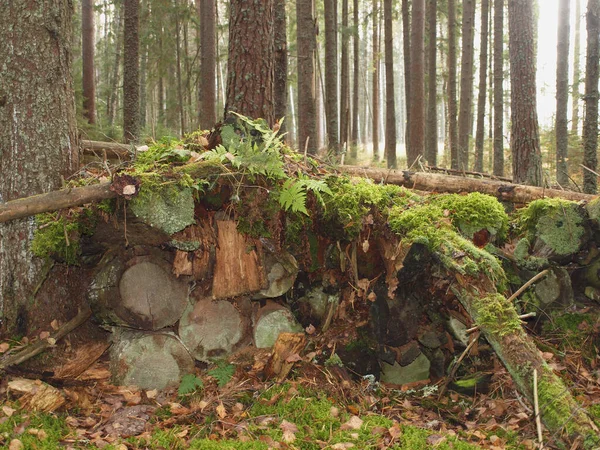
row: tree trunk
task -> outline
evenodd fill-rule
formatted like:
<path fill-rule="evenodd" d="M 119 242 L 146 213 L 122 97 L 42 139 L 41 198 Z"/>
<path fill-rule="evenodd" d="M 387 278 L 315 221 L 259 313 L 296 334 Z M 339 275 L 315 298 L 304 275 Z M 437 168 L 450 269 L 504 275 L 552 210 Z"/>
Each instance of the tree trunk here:
<path fill-rule="evenodd" d="M 458 116 L 457 93 L 457 66 L 456 43 L 456 7 L 455 0 L 448 0 L 448 132 L 451 162 L 451 169 L 459 169 L 458 132 L 458 124 L 457 120 Z"/>
<path fill-rule="evenodd" d="M 225 118 L 233 111 L 254 119 L 263 117 L 270 126 L 274 124 L 274 110 L 273 87 L 274 75 L 273 52 L 274 43 L 273 34 L 273 0 L 232 0 L 230 4 L 228 67 L 227 96 L 225 111 Z"/>
<path fill-rule="evenodd" d="M 559 185 L 564 187 L 568 186 L 569 180 L 567 163 L 568 157 L 568 140 L 569 134 L 567 117 L 569 88 L 568 77 L 570 34 L 570 0 L 560 0 L 558 18 L 559 18 L 557 44 L 557 59 L 556 98 L 557 102 L 556 117 L 556 178 Z"/>
<path fill-rule="evenodd" d="M 182 51 L 181 46 L 181 37 L 182 29 L 179 9 L 179 5 L 176 1 L 175 6 L 175 38 L 176 68 L 176 77 L 178 102 L 177 109 L 179 113 L 180 124 L 180 135 L 184 135 L 186 132 L 185 103 L 183 93 L 182 67 L 181 56 Z"/>
<path fill-rule="evenodd" d="M 198 95 L 198 109 L 201 129 L 210 129 L 216 124 L 216 90 L 215 86 L 216 54 L 216 0 L 198 0 L 200 5 L 200 71 Z"/>
<path fill-rule="evenodd" d="M 350 32 L 348 27 L 349 19 L 349 9 L 348 0 L 342 0 L 342 18 L 341 41 L 341 58 L 340 91 L 340 148 L 345 151 L 347 150 L 349 135 L 349 121 L 350 117 L 349 102 L 350 88 L 349 84 L 350 80 L 349 55 L 349 44 Z"/>
<path fill-rule="evenodd" d="M 298 102 L 298 127 L 297 131 L 299 152 L 307 151 L 311 154 L 317 154 L 317 132 L 315 86 L 315 64 L 316 32 L 313 11 L 313 0 L 297 0 L 296 7 L 297 37 Z"/>
<path fill-rule="evenodd" d="M 379 0 L 373 0 L 372 5 L 372 53 L 373 63 L 372 86 L 372 134 L 373 156 L 373 161 L 379 161 L 380 157 L 379 152 L 379 80 L 380 75 L 379 68 L 379 30 L 378 32 L 379 22 L 378 16 L 379 10 Z"/>
<path fill-rule="evenodd" d="M 413 0 L 412 7 L 411 34 L 411 62 L 410 103 L 409 144 L 407 150 L 407 164 L 409 168 L 419 157 L 423 155 L 424 149 L 425 107 L 424 99 L 425 95 L 424 78 L 424 43 L 425 21 L 425 0 Z"/>
<path fill-rule="evenodd" d="M 579 111 L 580 89 L 580 83 L 581 75 L 580 66 L 581 44 L 580 34 L 581 30 L 581 0 L 575 0 L 575 34 L 573 66 L 572 106 L 572 115 L 571 132 L 574 134 L 578 134 L 579 130 Z"/>
<path fill-rule="evenodd" d="M 474 171 L 479 172 L 483 172 L 483 159 L 485 134 L 484 130 L 485 124 L 485 114 L 487 90 L 487 73 L 488 39 L 489 19 L 488 15 L 489 11 L 489 0 L 482 0 L 481 5 L 481 23 L 479 73 L 479 81 L 477 115 L 477 124 L 475 144 L 475 152 Z"/>
<path fill-rule="evenodd" d="M 504 76 L 504 44 L 504 32 L 503 28 L 504 18 L 504 8 L 505 0 L 494 0 L 494 48 L 493 53 L 494 72 L 493 76 L 494 80 L 494 110 L 493 119 L 494 123 L 493 130 L 493 174 L 497 176 L 504 176 L 504 137 L 503 124 L 504 92 L 503 88 Z"/>
<path fill-rule="evenodd" d="M 288 71 L 287 48 L 287 33 L 285 0 L 274 0 L 274 96 L 274 117 L 276 121 L 287 118 L 287 81 Z M 280 129 L 281 134 L 285 133 L 287 126 L 287 121 L 284 120 Z"/>
<path fill-rule="evenodd" d="M 147 95 L 148 87 L 147 89 L 148 67 L 149 45 L 147 39 L 141 39 L 140 73 L 140 129 L 145 129 L 147 122 Z M 142 30 L 146 30 L 149 25 L 149 10 L 148 6 L 145 2 L 141 4 L 142 10 L 141 8 L 140 26 Z"/>
<path fill-rule="evenodd" d="M 588 0 L 586 20 L 587 38 L 586 70 L 585 83 L 585 110 L 583 136 L 584 157 L 583 165 L 587 168 L 597 172 L 598 128 L 598 110 L 599 94 L 598 90 L 599 74 L 600 42 L 599 43 L 600 23 L 600 0 Z M 584 192 L 594 194 L 597 192 L 597 174 L 584 169 Z"/>
<path fill-rule="evenodd" d="M 123 131 L 124 143 L 137 142 L 139 139 L 140 130 L 139 73 L 139 0 L 124 0 L 124 60 L 123 83 Z"/>
<path fill-rule="evenodd" d="M 338 92 L 338 72 L 337 27 L 337 0 L 324 0 L 325 28 L 325 104 L 327 139 L 327 145 L 329 150 L 335 153 L 339 152 Z"/>
<path fill-rule="evenodd" d="M 394 77 L 393 54 L 393 31 L 392 0 L 384 0 L 384 39 L 385 61 L 386 85 L 385 83 L 386 106 L 385 147 L 385 154 L 388 168 L 396 168 L 397 164 L 396 159 L 396 123 L 395 100 Z"/>
<path fill-rule="evenodd" d="M 542 177 L 541 158 L 537 112 L 536 85 L 536 66 L 534 34 L 533 0 L 509 0 L 509 45 L 511 88 L 511 144 L 513 172 L 513 182 L 542 186 Z"/>
<path fill-rule="evenodd" d="M 410 27 L 410 7 L 409 0 L 402 0 L 401 8 L 402 8 L 403 45 L 404 61 L 404 72 L 405 94 L 405 108 L 406 112 L 405 123 L 405 131 L 404 142 L 407 155 L 410 139 L 410 97 L 411 91 L 410 87 L 411 77 L 411 70 Z"/>
<path fill-rule="evenodd" d="M 110 87 L 108 92 L 107 105 L 107 117 L 109 125 L 112 126 L 114 123 L 118 101 L 118 91 L 121 60 L 121 51 L 123 43 L 122 16 L 122 8 L 117 1 L 115 7 L 114 31 L 115 37 L 115 50 L 113 72 L 110 81 Z"/>
<path fill-rule="evenodd" d="M 351 133 L 350 144 L 350 156 L 355 159 L 357 155 L 358 138 L 359 134 L 358 126 L 359 108 L 359 98 L 360 56 L 359 33 L 359 4 L 358 0 L 353 0 L 353 78 L 352 101 Z"/>
<path fill-rule="evenodd" d="M 53 0 L 35 2 L 0 2 L 0 13 L 6 24 L 0 28 L 0 53 L 3 57 L 3 68 L 0 72 L 0 202 L 7 202 L 19 197 L 38 194 L 59 188 L 62 181 L 79 169 L 74 105 L 70 45 L 72 41 L 72 2 Z M 42 261 L 33 256 L 30 249 L 35 223 L 32 217 L 0 225 L 0 311 L 2 315 L 2 331 L 11 335 L 27 333 L 31 319 L 36 315 L 33 295 L 41 273 Z M 57 302 L 61 299 L 48 299 Z"/>
<path fill-rule="evenodd" d="M 475 0 L 463 0 L 462 41 L 461 74 L 460 93 L 460 107 L 458 121 L 458 148 L 459 146 L 458 165 L 459 169 L 468 170 L 469 154 L 469 144 L 472 125 L 473 80 L 474 74 L 474 30 L 475 8 Z"/>
<path fill-rule="evenodd" d="M 94 35 L 94 0 L 82 0 L 82 56 L 83 112 L 84 116 L 90 124 L 95 124 L 96 120 L 95 92 L 94 59 L 95 42 Z"/>
<path fill-rule="evenodd" d="M 425 152 L 425 158 L 429 165 L 437 165 L 437 159 L 438 136 L 437 123 L 437 0 L 428 0 L 427 5 L 428 39 L 428 89 L 427 116 Z"/>

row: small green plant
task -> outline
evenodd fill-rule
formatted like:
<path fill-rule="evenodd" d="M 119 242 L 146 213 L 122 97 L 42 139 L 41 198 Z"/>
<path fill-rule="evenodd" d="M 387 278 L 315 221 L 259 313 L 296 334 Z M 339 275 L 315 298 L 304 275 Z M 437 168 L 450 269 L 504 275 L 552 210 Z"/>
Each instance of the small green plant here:
<path fill-rule="evenodd" d="M 219 387 L 223 387 L 230 381 L 233 376 L 235 372 L 235 366 L 224 361 L 218 362 L 216 367 L 208 371 L 208 376 L 209 375 L 216 379 Z"/>
<path fill-rule="evenodd" d="M 180 397 L 188 395 L 196 392 L 204 388 L 203 381 L 194 374 L 187 374 L 182 377 L 178 390 L 178 394 Z"/>

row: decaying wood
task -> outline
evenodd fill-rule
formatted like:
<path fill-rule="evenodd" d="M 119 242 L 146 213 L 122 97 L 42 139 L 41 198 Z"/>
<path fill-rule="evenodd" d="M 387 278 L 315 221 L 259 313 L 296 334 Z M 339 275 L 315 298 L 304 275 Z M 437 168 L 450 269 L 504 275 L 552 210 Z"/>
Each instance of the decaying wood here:
<path fill-rule="evenodd" d="M 527 203 L 537 199 L 556 197 L 574 201 L 588 201 L 594 199 L 595 195 L 530 186 L 514 184 L 491 180 L 485 180 L 445 175 L 420 172 L 368 168 L 353 166 L 341 166 L 337 169 L 352 176 L 367 177 L 379 182 L 398 185 L 413 189 L 426 191 L 455 193 L 466 192 L 480 192 L 494 196 L 501 201 L 516 203 Z"/>
<path fill-rule="evenodd" d="M 45 412 L 49 413 L 54 411 L 61 407 L 65 403 L 65 399 L 62 393 L 56 388 L 39 380 L 34 380 L 22 378 L 18 378 L 9 382 L 8 387 L 9 391 L 17 392 L 22 395 L 20 398 L 21 406 L 26 409 Z"/>
<path fill-rule="evenodd" d="M 304 333 L 280 333 L 274 346 L 272 355 L 265 369 L 265 375 L 269 378 L 276 378 L 278 382 L 283 382 L 291 370 L 295 362 L 301 359 L 299 355 L 306 343 L 306 337 Z"/>
<path fill-rule="evenodd" d="M 455 169 L 451 169 L 442 167 L 430 166 L 424 166 L 429 171 L 438 172 L 442 172 L 446 174 L 453 175 L 464 176 L 468 175 L 481 178 L 485 178 L 497 180 L 512 183 L 512 179 L 507 177 L 498 176 L 491 174 L 479 172 L 471 171 L 463 171 Z"/>
<path fill-rule="evenodd" d="M 41 353 L 50 346 L 85 322 L 91 315 L 91 309 L 87 305 L 80 310 L 76 316 L 64 325 L 47 339 L 41 340 L 25 348 L 14 355 L 9 356 L 1 361 L 0 362 L 0 371 L 7 367 L 20 364 L 29 359 Z"/>
<path fill-rule="evenodd" d="M 147 146 L 136 147 L 131 145 L 127 145 L 114 142 L 106 142 L 86 140 L 82 140 L 81 145 L 83 153 L 86 154 L 100 156 L 106 154 L 107 158 L 130 159 L 134 152 L 146 150 Z"/>
<path fill-rule="evenodd" d="M 94 185 L 60 190 L 10 201 L 5 203 L 0 203 L 0 223 L 33 215 L 68 208 L 115 197 L 117 194 L 110 190 L 111 182 L 104 182 Z"/>

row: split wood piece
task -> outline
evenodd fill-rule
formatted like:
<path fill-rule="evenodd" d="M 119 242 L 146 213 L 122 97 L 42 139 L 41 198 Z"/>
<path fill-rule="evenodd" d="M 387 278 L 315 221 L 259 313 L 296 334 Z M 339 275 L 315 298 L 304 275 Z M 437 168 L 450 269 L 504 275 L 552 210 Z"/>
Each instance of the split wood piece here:
<path fill-rule="evenodd" d="M 279 382 L 283 382 L 291 370 L 295 362 L 301 360 L 300 353 L 304 349 L 306 342 L 306 336 L 302 333 L 289 333 L 280 333 L 274 346 L 272 355 L 265 369 L 265 374 L 267 378 L 275 378 Z"/>
<path fill-rule="evenodd" d="M 456 193 L 467 192 L 480 192 L 495 196 L 498 200 L 515 203 L 527 203 L 537 199 L 548 198 L 561 198 L 574 201 L 589 201 L 597 197 L 594 195 L 530 186 L 513 184 L 490 180 L 485 180 L 445 175 L 419 172 L 366 168 L 355 166 L 340 166 L 338 170 L 353 176 L 370 178 L 378 182 L 403 186 L 412 189 L 427 191 Z"/>
<path fill-rule="evenodd" d="M 84 323 L 91 315 L 91 309 L 86 304 L 78 313 L 75 317 L 65 324 L 48 338 L 36 342 L 25 348 L 14 355 L 9 356 L 1 361 L 0 362 L 0 371 L 10 366 L 21 364 L 31 358 L 41 353 L 49 347 L 53 345 L 60 339 Z"/>
<path fill-rule="evenodd" d="M 8 390 L 17 392 L 21 394 L 20 401 L 22 407 L 27 410 L 39 411 L 49 413 L 54 411 L 61 407 L 65 403 L 65 399 L 62 393 L 56 388 L 39 380 L 34 380 L 22 378 L 12 380 L 8 384 Z"/>
<path fill-rule="evenodd" d="M 81 187 L 60 190 L 10 201 L 4 203 L 0 203 L 0 223 L 5 222 L 38 214 L 68 208 L 102 200 L 117 197 L 116 193 L 110 190 L 111 182 L 104 182 L 99 184 Z"/>
<path fill-rule="evenodd" d="M 106 142 L 87 140 L 82 140 L 81 143 L 82 150 L 84 154 L 100 156 L 106 153 L 106 157 L 109 158 L 130 159 L 134 152 L 144 151 L 148 149 L 148 146 L 135 146 L 122 144 L 114 142 Z"/>

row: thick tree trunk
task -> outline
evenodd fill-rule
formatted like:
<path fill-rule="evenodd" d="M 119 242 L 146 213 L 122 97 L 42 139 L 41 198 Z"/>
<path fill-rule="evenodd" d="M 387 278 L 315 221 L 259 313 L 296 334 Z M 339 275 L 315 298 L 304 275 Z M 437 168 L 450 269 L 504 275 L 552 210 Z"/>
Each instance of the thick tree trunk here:
<path fill-rule="evenodd" d="M 349 44 L 350 32 L 348 27 L 349 19 L 349 9 L 348 0 L 342 0 L 342 23 L 341 40 L 340 95 L 340 148 L 345 151 L 347 149 L 349 137 L 349 129 L 350 111 L 349 107 L 350 95 L 350 85 Z"/>
<path fill-rule="evenodd" d="M 468 170 L 469 164 L 469 145 L 472 123 L 473 80 L 474 76 L 474 38 L 475 0 L 463 0 L 462 41 L 461 73 L 460 92 L 460 107 L 458 119 L 458 169 Z"/>
<path fill-rule="evenodd" d="M 379 152 L 379 100 L 379 82 L 380 78 L 379 63 L 379 53 L 380 49 L 379 40 L 379 0 L 372 0 L 372 57 L 373 63 L 372 86 L 372 134 L 373 156 L 373 161 L 379 161 L 380 157 Z"/>
<path fill-rule="evenodd" d="M 586 17 L 587 37 L 586 72 L 585 83 L 585 110 L 583 136 L 584 156 L 583 165 L 587 168 L 597 172 L 598 130 L 598 110 L 599 94 L 598 90 L 599 74 L 600 42 L 600 0 L 588 0 L 587 13 Z M 584 169 L 584 192 L 594 194 L 597 192 L 597 174 Z"/>
<path fill-rule="evenodd" d="M 425 0 L 413 0 L 412 7 L 411 34 L 411 62 L 410 103 L 409 144 L 407 150 L 407 164 L 409 168 L 424 153 L 425 104 L 424 99 L 425 94 L 424 79 L 424 43 L 425 21 Z"/>
<path fill-rule="evenodd" d="M 395 100 L 394 77 L 393 52 L 393 33 L 392 0 L 384 0 L 384 44 L 385 50 L 386 94 L 386 115 L 385 138 L 385 154 L 388 168 L 396 168 L 397 165 L 396 160 L 396 123 Z"/>
<path fill-rule="evenodd" d="M 534 36 L 534 26 L 533 5 L 531 0 L 509 0 L 509 45 L 511 88 L 511 142 L 513 177 L 514 183 L 523 183 L 538 186 L 542 185 L 542 173 L 537 110 L 536 85 L 536 62 Z"/>
<path fill-rule="evenodd" d="M 437 163 L 437 149 L 438 141 L 437 118 L 437 0 L 428 0 L 427 5 L 428 41 L 428 47 L 427 51 L 428 57 L 428 95 L 425 142 L 425 158 L 428 164 L 435 166 Z"/>
<path fill-rule="evenodd" d="M 329 150 L 335 153 L 339 153 L 339 137 L 338 133 L 339 129 L 338 113 L 338 55 L 337 32 L 337 0 L 324 0 L 325 28 L 325 104 L 327 139 L 327 145 Z"/>
<path fill-rule="evenodd" d="M 575 0 L 575 24 L 573 70 L 572 101 L 572 113 L 571 132 L 574 134 L 578 134 L 579 130 L 579 121 L 580 83 L 581 73 L 580 66 L 581 44 L 581 40 L 580 36 L 581 30 L 581 0 Z"/>
<path fill-rule="evenodd" d="M 274 124 L 274 108 L 273 87 L 274 75 L 273 52 L 274 47 L 273 30 L 273 0 L 233 0 L 230 4 L 229 37 L 227 92 L 227 98 L 225 108 L 225 117 L 228 117 L 230 112 L 235 112 L 254 119 L 263 117 L 270 126 Z M 262 45 L 255 45 L 260 41 Z"/>
<path fill-rule="evenodd" d="M 124 54 L 123 87 L 123 135 L 125 143 L 134 142 L 138 142 L 140 133 L 139 71 L 139 0 L 124 0 Z"/>
<path fill-rule="evenodd" d="M 448 131 L 451 165 L 451 169 L 459 169 L 458 123 L 457 120 L 458 116 L 457 93 L 457 66 L 456 43 L 456 0 L 448 0 L 448 125 L 449 133 Z"/>
<path fill-rule="evenodd" d="M 287 56 L 287 34 L 286 15 L 285 0 L 274 0 L 274 96 L 274 118 L 278 121 L 287 117 L 287 90 L 288 63 Z M 287 121 L 284 120 L 280 129 L 281 134 L 285 133 L 287 126 Z"/>
<path fill-rule="evenodd" d="M 59 188 L 63 180 L 79 169 L 73 96 L 73 82 L 71 77 L 72 3 L 58 0 L 46 0 L 33 3 L 17 2 L 0 2 L 0 14 L 6 23 L 0 30 L 0 53 L 3 57 L 3 68 L 0 72 L 0 202 L 7 202 L 22 196 L 33 195 Z M 27 330 L 30 317 L 36 313 L 32 296 L 43 262 L 32 255 L 30 245 L 36 223 L 30 218 L 0 225 L 0 310 L 2 314 L 2 331 L 12 334 L 24 334 Z"/>
<path fill-rule="evenodd" d="M 318 146 L 317 137 L 316 105 L 315 90 L 315 63 L 316 33 L 312 0 L 297 0 L 296 6 L 297 32 L 297 56 L 298 78 L 298 145 L 300 153 L 306 151 L 311 154 L 316 154 Z"/>
<path fill-rule="evenodd" d="M 568 109 L 568 90 L 569 86 L 568 81 L 570 26 L 570 0 L 560 0 L 558 17 L 559 19 L 557 45 L 557 58 L 556 99 L 557 103 L 556 116 L 556 177 L 558 184 L 564 187 L 568 186 L 569 180 L 567 163 L 568 155 L 568 136 L 569 138 L 567 111 Z"/>
<path fill-rule="evenodd" d="M 359 109 L 359 100 L 360 56 L 359 33 L 359 4 L 358 0 L 353 0 L 353 78 L 352 101 L 351 133 L 350 144 L 350 155 L 353 159 L 357 157 L 357 150 L 359 135 L 358 125 Z"/>
<path fill-rule="evenodd" d="M 411 75 L 411 58 L 410 41 L 411 37 L 410 26 L 410 7 L 409 0 L 402 0 L 401 8 L 402 12 L 403 42 L 404 66 L 405 99 L 405 108 L 406 112 L 405 123 L 405 131 L 404 142 L 407 155 L 408 153 L 408 147 L 410 140 L 410 97 L 411 91 L 410 87 Z"/>
<path fill-rule="evenodd" d="M 94 62 L 95 39 L 94 38 L 94 0 L 82 0 L 81 8 L 82 8 L 82 65 L 83 103 L 83 112 L 84 116 L 90 124 L 94 124 L 96 120 L 95 91 Z"/>
<path fill-rule="evenodd" d="M 200 123 L 200 129 L 210 129 L 216 124 L 216 90 L 215 86 L 216 54 L 216 0 L 198 0 L 200 9 L 200 72 L 198 96 L 198 104 Z"/>
<path fill-rule="evenodd" d="M 494 66 L 493 70 L 494 86 L 494 110 L 493 119 L 494 123 L 493 130 L 493 174 L 497 176 L 504 176 L 504 139 L 503 130 L 504 112 L 503 108 L 504 96 L 503 84 L 504 80 L 504 32 L 503 28 L 504 18 L 504 8 L 505 0 L 494 0 L 494 39 L 493 62 Z"/>
<path fill-rule="evenodd" d="M 475 145 L 475 152 L 474 171 L 479 172 L 483 172 L 484 137 L 485 115 L 487 89 L 487 73 L 488 41 L 489 19 L 488 15 L 489 11 L 489 0 L 482 0 L 481 5 L 481 23 L 479 71 L 479 86 L 477 112 L 477 123 Z"/>

